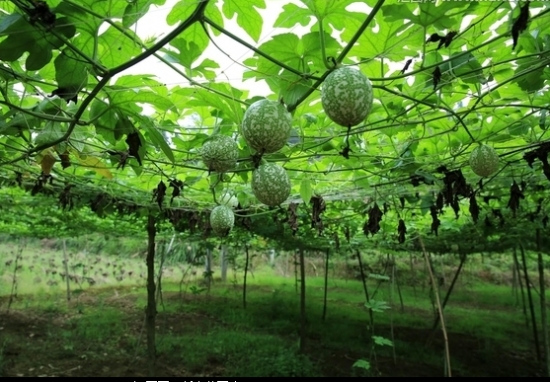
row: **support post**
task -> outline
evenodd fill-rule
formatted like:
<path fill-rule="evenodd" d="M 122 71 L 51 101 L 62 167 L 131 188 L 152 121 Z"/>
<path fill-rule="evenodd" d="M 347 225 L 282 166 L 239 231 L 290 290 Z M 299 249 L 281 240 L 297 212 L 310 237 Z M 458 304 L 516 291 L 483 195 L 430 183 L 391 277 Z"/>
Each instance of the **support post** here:
<path fill-rule="evenodd" d="M 148 360 L 148 367 L 149 377 L 156 377 L 156 349 L 155 328 L 156 312 L 155 289 L 155 273 L 154 269 L 156 228 L 156 218 L 151 214 L 149 214 L 147 226 L 148 240 L 148 247 L 146 260 L 147 272 L 147 296 L 146 319 L 147 342 Z"/>

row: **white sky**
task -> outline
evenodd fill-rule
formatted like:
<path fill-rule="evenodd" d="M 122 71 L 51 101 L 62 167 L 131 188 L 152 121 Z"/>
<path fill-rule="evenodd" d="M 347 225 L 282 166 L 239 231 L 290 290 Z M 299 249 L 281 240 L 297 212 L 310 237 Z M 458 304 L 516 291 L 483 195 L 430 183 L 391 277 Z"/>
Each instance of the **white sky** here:
<path fill-rule="evenodd" d="M 273 28 L 272 26 L 281 11 L 284 4 L 293 3 L 300 4 L 294 0 L 266 0 L 266 10 L 257 10 L 263 15 L 264 25 L 259 42 L 255 43 L 237 24 L 235 19 L 225 21 L 225 28 L 250 44 L 257 47 L 274 35 L 289 31 L 285 28 Z M 176 25 L 169 27 L 166 22 L 166 17 L 174 5 L 180 1 L 188 1 L 190 7 L 196 7 L 196 1 L 190 0 L 167 0 L 163 7 L 152 6 L 147 14 L 137 23 L 137 34 L 143 39 L 154 36 L 158 39 L 171 31 Z M 153 56 L 121 74 L 140 74 L 147 73 L 156 75 L 160 81 L 169 85 L 186 84 L 188 82 Z M 232 82 L 236 82 L 235 86 L 239 89 L 244 69 L 218 50 L 214 45 L 210 44 L 199 61 L 206 57 L 212 57 L 220 66 L 218 79 L 224 82 L 228 79 Z M 253 55 L 252 51 L 224 35 L 214 37 L 217 44 L 230 54 L 233 60 L 240 62 Z M 251 92 L 250 96 L 267 95 L 270 91 L 265 84 L 253 82 L 249 81 L 250 85 L 245 87 Z M 291 32 L 298 34 L 307 33 L 309 28 L 298 25 Z"/>
<path fill-rule="evenodd" d="M 237 24 L 235 19 L 225 21 L 225 28 L 250 44 L 257 47 L 275 35 L 290 32 L 300 35 L 309 32 L 310 26 L 314 22 L 313 18 L 308 26 L 304 27 L 297 25 L 291 29 L 283 28 L 274 28 L 273 25 L 285 4 L 294 3 L 303 7 L 299 0 L 265 0 L 266 9 L 258 9 L 264 20 L 261 36 L 258 43 L 254 42 Z M 235 88 L 246 89 L 250 92 L 250 96 L 263 96 L 272 93 L 265 83 L 252 80 L 242 83 L 244 67 L 234 62 L 211 43 L 198 62 L 207 57 L 215 60 L 220 66 L 217 79 L 222 82 L 230 81 Z M 151 6 L 148 13 L 138 21 L 136 32 L 143 40 L 153 37 L 157 39 L 169 33 L 177 25 L 169 26 L 166 22 L 166 17 L 175 4 L 182 1 L 188 2 L 190 7 L 196 7 L 197 0 L 167 0 L 163 6 Z M 150 57 L 139 64 L 120 74 L 153 74 L 157 76 L 159 81 L 169 86 L 180 85 L 184 86 L 189 83 L 178 74 L 154 57 Z M 224 35 L 214 37 L 217 44 L 226 52 L 230 53 L 232 59 L 241 63 L 247 58 L 253 55 L 252 51 Z M 347 7 L 351 11 L 367 12 L 371 9 L 364 3 L 359 1 Z M 463 18 L 460 30 L 464 29 L 472 20 L 472 16 Z M 403 63 L 394 64 L 386 61 L 392 71 L 401 69 Z M 213 0 L 220 8 L 223 1 L 239 1 L 237 0 Z"/>
<path fill-rule="evenodd" d="M 298 25 L 290 29 L 284 28 L 274 28 L 273 25 L 285 4 L 293 3 L 303 7 L 299 0 L 265 0 L 266 9 L 258 9 L 264 20 L 261 37 L 256 44 L 237 24 L 235 19 L 225 21 L 224 27 L 248 43 L 256 47 L 267 41 L 274 35 L 291 32 L 300 35 L 308 33 L 311 25 L 315 22 L 312 17 L 311 24 L 305 27 Z M 250 96 L 265 96 L 271 92 L 267 86 L 261 82 L 248 81 L 242 86 L 243 66 L 239 65 L 217 49 L 214 45 L 210 44 L 199 61 L 206 57 L 214 58 L 220 66 L 218 80 L 225 82 L 229 79 L 236 88 L 245 88 L 250 91 Z M 187 1 L 190 7 L 195 7 L 197 3 L 193 0 L 167 0 L 163 7 L 152 6 L 147 14 L 138 22 L 137 33 L 143 40 L 153 36 L 157 38 L 161 37 L 177 26 L 167 26 L 166 17 L 174 5 L 180 1 Z M 169 85 L 186 84 L 188 82 L 153 56 L 121 74 L 140 74 L 147 73 L 157 75 L 160 81 Z M 221 35 L 215 37 L 216 43 L 231 55 L 232 59 L 238 62 L 242 62 L 253 55 L 252 51 L 228 37 Z M 366 11 L 370 8 L 364 3 L 359 2 L 351 5 L 348 9 L 354 11 Z M 220 7 L 223 0 L 219 0 L 215 3 Z M 237 0 L 224 0 L 228 1 L 239 1 Z"/>

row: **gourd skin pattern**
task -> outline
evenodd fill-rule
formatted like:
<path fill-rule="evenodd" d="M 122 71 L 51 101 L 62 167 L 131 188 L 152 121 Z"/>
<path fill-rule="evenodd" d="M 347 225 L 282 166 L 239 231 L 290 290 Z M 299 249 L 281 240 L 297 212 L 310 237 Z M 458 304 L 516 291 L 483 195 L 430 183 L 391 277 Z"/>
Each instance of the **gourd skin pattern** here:
<path fill-rule="evenodd" d="M 243 136 L 247 144 L 256 151 L 267 154 L 276 152 L 284 147 L 290 137 L 292 125 L 292 117 L 283 104 L 279 102 L 264 99 L 254 103 L 247 109 L 243 118 L 242 129 Z"/>
<path fill-rule="evenodd" d="M 498 170 L 499 162 L 499 158 L 497 152 L 491 147 L 486 145 L 482 145 L 477 147 L 471 152 L 470 159 L 470 165 L 474 173 L 479 176 L 484 177 L 488 177 L 493 174 Z"/>
<path fill-rule="evenodd" d="M 210 171 L 221 172 L 229 171 L 235 167 L 238 159 L 239 153 L 238 145 L 232 138 L 222 135 L 214 137 L 205 143 L 201 150 L 202 160 Z"/>
<path fill-rule="evenodd" d="M 268 163 L 259 166 L 258 168 L 254 170 L 251 183 L 253 192 L 256 198 L 262 203 L 269 206 L 277 206 L 284 202 L 290 196 L 291 188 L 290 179 L 285 169 L 279 165 L 272 163 Z"/>
<path fill-rule="evenodd" d="M 363 73 L 358 70 L 347 67 L 341 67 L 330 73 L 325 80 L 321 92 L 321 99 L 324 110 L 328 117 L 334 122 L 345 127 L 349 127 L 357 125 L 363 122 L 371 111 L 373 104 L 373 91 L 371 82 Z"/>
<path fill-rule="evenodd" d="M 219 205 L 214 208 L 211 212 L 210 217 L 210 224 L 214 232 L 219 235 L 228 233 L 232 229 L 234 225 L 235 219 L 234 213 L 232 209 L 228 207 L 223 205 Z"/>

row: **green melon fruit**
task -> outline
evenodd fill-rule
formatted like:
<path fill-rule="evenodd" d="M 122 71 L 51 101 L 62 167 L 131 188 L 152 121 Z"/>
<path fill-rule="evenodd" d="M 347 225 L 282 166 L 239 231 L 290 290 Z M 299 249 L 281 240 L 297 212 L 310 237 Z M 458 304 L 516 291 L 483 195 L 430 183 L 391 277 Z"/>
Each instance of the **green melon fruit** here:
<path fill-rule="evenodd" d="M 238 144 L 230 137 L 223 135 L 217 135 L 205 143 L 202 148 L 200 153 L 204 163 L 210 171 L 220 172 L 225 172 L 233 169 L 236 165 L 239 154 Z"/>
<path fill-rule="evenodd" d="M 261 164 L 257 169 L 254 170 L 251 183 L 253 193 L 258 200 L 262 203 L 269 206 L 277 206 L 284 202 L 290 196 L 291 188 L 290 179 L 285 169 L 279 165 L 273 163 Z"/>
<path fill-rule="evenodd" d="M 492 147 L 485 145 L 480 145 L 473 150 L 470 155 L 470 165 L 474 173 L 479 176 L 483 177 L 487 177 L 493 174 L 498 170 L 499 162 L 499 158 L 497 153 Z"/>
<path fill-rule="evenodd" d="M 245 140 L 249 146 L 258 152 L 269 154 L 277 151 L 284 147 L 290 137 L 292 125 L 292 117 L 283 104 L 279 102 L 264 99 L 253 103 L 246 111 L 243 118 L 242 127 L 242 133 Z"/>
<path fill-rule="evenodd" d="M 345 127 L 349 127 L 357 125 L 363 122 L 370 112 L 373 105 L 373 91 L 371 82 L 363 73 L 356 69 L 348 67 L 337 68 L 327 76 L 323 84 L 321 91 L 321 97 L 322 105 L 328 117 L 334 122 Z"/>
<path fill-rule="evenodd" d="M 234 225 L 235 219 L 234 213 L 232 209 L 224 205 L 219 205 L 214 208 L 211 212 L 210 217 L 210 224 L 214 232 L 219 235 L 227 235 Z"/>

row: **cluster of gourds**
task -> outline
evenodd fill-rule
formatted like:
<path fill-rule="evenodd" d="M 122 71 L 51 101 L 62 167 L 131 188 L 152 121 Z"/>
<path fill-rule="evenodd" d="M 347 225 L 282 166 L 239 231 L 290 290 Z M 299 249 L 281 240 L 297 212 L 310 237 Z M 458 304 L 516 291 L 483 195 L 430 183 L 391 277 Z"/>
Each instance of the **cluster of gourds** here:
<path fill-rule="evenodd" d="M 370 80 L 360 71 L 350 67 L 340 66 L 332 71 L 326 78 L 321 89 L 321 100 L 324 111 L 333 122 L 348 129 L 363 122 L 369 114 L 373 105 L 373 90 Z M 289 140 L 292 127 L 292 117 L 282 102 L 264 99 L 254 103 L 246 110 L 241 127 L 241 133 L 247 145 L 261 155 L 274 153 L 282 149 Z M 263 161 L 253 172 L 251 183 L 252 192 L 258 201 L 268 206 L 277 206 L 287 200 L 291 192 L 291 182 L 286 170 L 280 165 Z M 236 166 L 239 153 L 238 144 L 231 138 L 224 135 L 215 135 L 202 146 L 201 154 L 203 161 L 209 170 L 221 173 L 232 170 Z M 494 149 L 485 145 L 480 145 L 471 152 L 470 164 L 474 173 L 483 177 L 491 176 L 498 168 L 498 155 Z M 216 234 L 225 235 L 232 229 L 235 219 L 233 210 L 225 205 L 218 205 L 211 211 L 210 224 Z"/>

